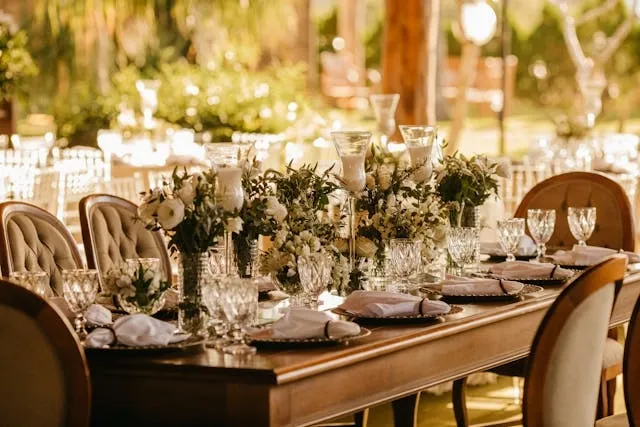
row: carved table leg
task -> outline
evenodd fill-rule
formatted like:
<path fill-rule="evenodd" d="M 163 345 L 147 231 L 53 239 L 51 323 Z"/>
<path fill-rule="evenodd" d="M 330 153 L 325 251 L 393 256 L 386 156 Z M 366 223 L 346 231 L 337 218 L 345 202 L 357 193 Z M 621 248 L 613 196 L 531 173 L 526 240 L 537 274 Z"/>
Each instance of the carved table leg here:
<path fill-rule="evenodd" d="M 393 401 L 392 404 L 394 419 L 394 423 L 395 427 L 417 427 L 417 413 L 420 393 L 416 394 L 412 395 Z"/>
<path fill-rule="evenodd" d="M 466 377 L 453 381 L 452 396 L 452 401 L 454 413 L 455 418 L 457 427 L 468 427 L 469 425 L 467 410 L 466 405 L 466 389 L 467 377 Z"/>

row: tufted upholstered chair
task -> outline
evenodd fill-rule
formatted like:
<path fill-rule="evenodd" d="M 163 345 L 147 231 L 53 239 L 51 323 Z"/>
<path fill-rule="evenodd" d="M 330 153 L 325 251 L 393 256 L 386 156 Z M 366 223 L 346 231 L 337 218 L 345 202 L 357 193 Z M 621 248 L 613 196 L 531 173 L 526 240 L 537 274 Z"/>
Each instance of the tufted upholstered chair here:
<path fill-rule="evenodd" d="M 588 207 L 592 206 L 597 208 L 597 218 L 595 230 L 588 241 L 589 245 L 634 251 L 635 242 L 635 232 L 632 207 L 626 192 L 619 183 L 602 174 L 589 172 L 571 172 L 554 176 L 539 183 L 528 192 L 516 210 L 514 217 L 526 218 L 528 209 L 553 209 L 557 210 L 555 231 L 546 246 L 555 247 L 571 247 L 577 240 L 571 235 L 567 218 L 568 207 Z"/>
<path fill-rule="evenodd" d="M 49 274 L 51 287 L 60 295 L 62 290 L 61 270 L 83 268 L 83 263 L 75 241 L 63 224 L 52 214 L 32 204 L 16 201 L 0 202 L 0 266 L 3 274 L 8 276 L 13 271 L 44 271 Z"/>
<path fill-rule="evenodd" d="M 0 281 L 0 366 L 0 424 L 4 427 L 89 427 L 90 411 L 90 384 L 88 367 L 79 342 L 71 326 L 58 309 L 28 290 L 6 281 Z"/>
<path fill-rule="evenodd" d="M 127 259 L 136 258 L 160 258 L 166 278 L 171 278 L 171 267 L 162 232 L 147 230 L 142 222 L 136 220 L 137 210 L 137 205 L 131 202 L 116 196 L 104 194 L 94 194 L 84 197 L 80 202 L 80 218 L 83 240 L 89 268 L 95 268 L 101 271 L 106 271 Z"/>
<path fill-rule="evenodd" d="M 523 403 L 523 426 L 577 427 L 594 425 L 600 377 L 600 369 L 611 312 L 625 273 L 627 261 L 625 255 L 616 255 L 590 268 L 571 282 L 560 294 L 549 309 L 543 319 L 532 344 L 526 376 Z"/>

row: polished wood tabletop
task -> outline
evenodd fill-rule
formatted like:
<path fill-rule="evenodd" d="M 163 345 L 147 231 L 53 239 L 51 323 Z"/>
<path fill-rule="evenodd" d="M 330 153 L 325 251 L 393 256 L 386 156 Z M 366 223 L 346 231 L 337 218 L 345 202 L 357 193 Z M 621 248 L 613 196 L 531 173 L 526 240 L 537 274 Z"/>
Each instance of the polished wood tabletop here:
<path fill-rule="evenodd" d="M 93 425 L 252 426 L 299 426 L 310 425 L 376 405 L 412 395 L 428 387 L 526 356 L 540 321 L 561 287 L 548 287 L 541 294 L 516 302 L 498 302 L 463 305 L 464 312 L 446 317 L 441 323 L 368 326 L 372 334 L 345 346 L 305 349 L 259 350 L 256 355 L 244 359 L 223 354 L 213 349 L 154 356 L 110 355 L 88 353 L 93 387 Z M 627 321 L 640 292 L 640 272 L 629 273 L 618 298 L 611 321 L 614 326 Z"/>

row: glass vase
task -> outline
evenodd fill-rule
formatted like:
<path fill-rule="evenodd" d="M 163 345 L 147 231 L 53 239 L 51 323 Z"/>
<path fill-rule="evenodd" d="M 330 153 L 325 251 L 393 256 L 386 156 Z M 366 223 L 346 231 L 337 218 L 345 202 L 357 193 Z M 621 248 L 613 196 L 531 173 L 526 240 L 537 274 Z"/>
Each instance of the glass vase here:
<path fill-rule="evenodd" d="M 235 258 L 235 262 L 237 267 L 238 275 L 243 278 L 256 278 L 259 274 L 259 251 L 257 238 L 248 242 L 244 239 L 241 238 L 234 240 Z"/>
<path fill-rule="evenodd" d="M 180 258 L 178 280 L 179 297 L 180 301 L 178 316 L 178 326 L 180 330 L 194 334 L 202 334 L 205 330 L 205 315 L 202 309 L 202 288 L 213 280 L 213 276 L 211 272 L 209 256 L 207 252 L 201 253 L 181 253 Z"/>
<path fill-rule="evenodd" d="M 152 316 L 151 315 L 155 314 L 163 308 L 165 304 L 166 299 L 164 293 L 162 296 L 147 304 L 141 304 L 137 301 L 129 301 L 125 298 L 118 294 L 116 298 L 118 304 L 123 310 L 129 314 L 138 314 L 140 313 Z"/>

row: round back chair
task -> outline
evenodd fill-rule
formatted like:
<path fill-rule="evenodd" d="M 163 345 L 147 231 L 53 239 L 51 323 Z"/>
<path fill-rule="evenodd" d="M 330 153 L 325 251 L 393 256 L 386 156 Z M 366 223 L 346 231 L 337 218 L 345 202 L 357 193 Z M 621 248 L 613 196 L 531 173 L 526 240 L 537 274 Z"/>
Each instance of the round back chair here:
<path fill-rule="evenodd" d="M 83 351 L 72 327 L 57 308 L 28 290 L 4 280 L 0 281 L 0 425 L 7 427 L 31 426 L 36 427 L 89 427 L 91 398 L 89 372 Z"/>
<path fill-rule="evenodd" d="M 523 426 L 569 427 L 592 426 L 595 421 L 602 363 L 609 322 L 615 299 L 625 274 L 627 259 L 625 255 L 615 255 L 590 268 L 567 285 L 548 310 L 537 332 L 532 345 L 526 378 L 523 405 Z"/>
<path fill-rule="evenodd" d="M 591 237 L 587 242 L 591 245 L 633 251 L 635 246 L 635 232 L 632 207 L 625 191 L 617 182 L 601 174 L 588 172 L 571 172 L 551 177 L 539 183 L 528 192 L 516 210 L 514 217 L 527 218 L 527 209 L 556 209 L 556 224 L 553 235 L 547 245 L 551 247 L 571 247 L 576 241 L 570 231 L 567 218 L 568 207 L 597 207 L 596 227 Z"/>

